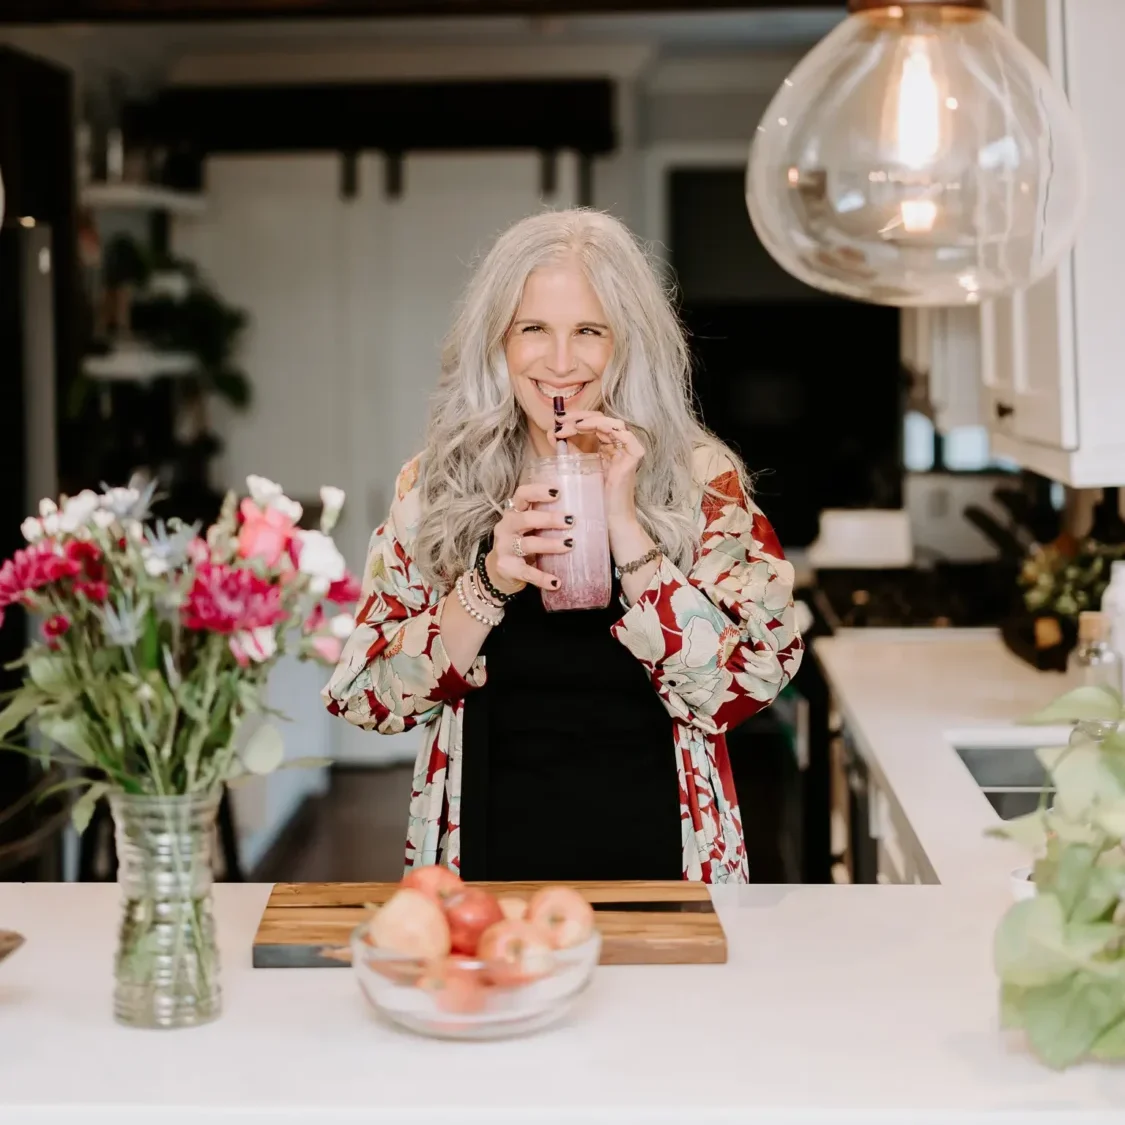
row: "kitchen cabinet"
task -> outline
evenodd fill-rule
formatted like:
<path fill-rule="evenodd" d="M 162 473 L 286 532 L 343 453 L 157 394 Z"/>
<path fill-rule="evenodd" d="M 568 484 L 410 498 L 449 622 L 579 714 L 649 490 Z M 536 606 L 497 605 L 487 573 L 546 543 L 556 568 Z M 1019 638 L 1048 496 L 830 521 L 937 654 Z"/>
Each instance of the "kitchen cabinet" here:
<path fill-rule="evenodd" d="M 981 329 L 979 311 L 969 307 L 959 308 L 911 308 L 902 310 L 900 345 L 902 362 L 911 377 L 913 388 L 911 397 L 932 420 L 937 431 L 945 434 L 957 427 L 982 425 L 981 360 Z"/>
<path fill-rule="evenodd" d="M 1120 357 L 1125 349 L 1125 320 L 1114 295 L 1121 261 L 1125 258 L 1125 220 L 1119 203 L 1125 184 L 1125 118 L 1113 93 L 1119 86 L 1120 60 L 1113 45 L 1125 34 L 1125 6 L 1117 0 L 1001 0 L 992 7 L 1013 33 L 1043 61 L 1066 90 L 1080 118 L 1089 162 L 1090 194 L 1083 225 L 1074 248 L 1051 275 L 1030 288 L 980 306 L 983 397 L 994 453 L 1077 488 L 1125 484 L 1125 396 L 1121 390 Z"/>

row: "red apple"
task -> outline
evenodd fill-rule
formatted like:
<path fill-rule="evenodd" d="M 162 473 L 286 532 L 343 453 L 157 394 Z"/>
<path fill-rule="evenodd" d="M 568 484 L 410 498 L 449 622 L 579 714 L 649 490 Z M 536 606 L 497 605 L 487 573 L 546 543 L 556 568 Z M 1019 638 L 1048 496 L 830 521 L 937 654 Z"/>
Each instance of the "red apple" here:
<path fill-rule="evenodd" d="M 589 903 L 574 889 L 564 886 L 552 886 L 541 889 L 533 896 L 528 907 L 527 920 L 538 925 L 549 934 L 554 947 L 558 949 L 567 948 L 581 944 L 590 937 L 594 929 L 594 912 Z"/>
<path fill-rule="evenodd" d="M 419 987 L 431 994 L 438 1009 L 448 1013 L 466 1014 L 481 1011 L 486 1001 L 486 993 L 479 970 L 473 970 L 460 958 L 453 956 L 431 963 L 419 983 Z"/>
<path fill-rule="evenodd" d="M 554 951 L 548 934 L 538 926 L 525 920 L 503 920 L 489 927 L 480 939 L 478 955 L 487 967 L 489 978 L 499 986 L 515 986 L 529 983 L 548 975 L 554 967 Z"/>
<path fill-rule="evenodd" d="M 450 952 L 450 929 L 442 910 L 435 900 L 418 890 L 408 888 L 399 890 L 375 913 L 368 926 L 368 936 L 378 948 L 428 960 L 443 957 Z"/>
<path fill-rule="evenodd" d="M 491 926 L 504 918 L 500 905 L 492 895 L 481 888 L 465 886 L 460 893 L 446 900 L 445 911 L 451 934 L 451 945 L 454 952 L 472 955 L 476 954 L 481 935 Z"/>
<path fill-rule="evenodd" d="M 526 917 L 528 910 L 528 901 L 517 896 L 502 896 L 497 900 L 505 918 L 512 920 L 518 920 Z"/>
<path fill-rule="evenodd" d="M 449 868 L 438 865 L 431 865 L 411 870 L 401 881 L 400 887 L 420 891 L 444 906 L 447 899 L 461 891 L 464 885 L 459 876 Z"/>

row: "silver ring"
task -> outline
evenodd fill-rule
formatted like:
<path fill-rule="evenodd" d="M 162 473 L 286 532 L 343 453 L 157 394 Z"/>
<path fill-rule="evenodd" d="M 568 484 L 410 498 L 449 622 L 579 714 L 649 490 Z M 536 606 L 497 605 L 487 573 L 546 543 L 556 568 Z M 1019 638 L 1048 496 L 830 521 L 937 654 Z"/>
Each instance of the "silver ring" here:
<path fill-rule="evenodd" d="M 505 502 L 504 508 L 508 511 L 512 511 L 516 510 L 515 505 L 514 499 L 510 496 Z"/>
<path fill-rule="evenodd" d="M 513 552 L 517 558 L 523 559 L 525 556 L 523 545 L 523 539 L 522 535 L 516 535 L 513 540 Z"/>

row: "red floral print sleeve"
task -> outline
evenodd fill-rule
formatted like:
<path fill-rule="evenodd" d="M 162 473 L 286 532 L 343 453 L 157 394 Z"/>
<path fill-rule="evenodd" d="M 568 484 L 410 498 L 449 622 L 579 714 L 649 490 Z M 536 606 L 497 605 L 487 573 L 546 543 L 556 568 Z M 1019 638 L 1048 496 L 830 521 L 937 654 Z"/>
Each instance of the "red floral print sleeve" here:
<path fill-rule="evenodd" d="M 645 666 L 660 697 L 673 717 L 710 735 L 721 734 L 771 703 L 800 667 L 804 647 L 796 627 L 793 596 L 794 574 L 765 515 L 743 494 L 733 468 L 725 458 L 708 472 L 709 487 L 700 505 L 701 543 L 691 570 L 685 575 L 666 558 L 641 596 L 613 628 L 613 633 Z"/>
<path fill-rule="evenodd" d="M 441 617 L 446 603 L 423 579 L 406 547 L 416 520 L 417 497 L 413 489 L 416 477 L 416 462 L 407 464 L 396 482 L 396 497 L 386 523 L 375 530 L 371 539 L 363 578 L 363 589 L 355 628 L 323 693 L 328 710 L 358 726 L 386 733 L 397 733 L 434 719 L 442 705 L 455 701 L 485 682 L 484 665 L 479 659 L 464 677 L 452 666 L 440 634 Z"/>

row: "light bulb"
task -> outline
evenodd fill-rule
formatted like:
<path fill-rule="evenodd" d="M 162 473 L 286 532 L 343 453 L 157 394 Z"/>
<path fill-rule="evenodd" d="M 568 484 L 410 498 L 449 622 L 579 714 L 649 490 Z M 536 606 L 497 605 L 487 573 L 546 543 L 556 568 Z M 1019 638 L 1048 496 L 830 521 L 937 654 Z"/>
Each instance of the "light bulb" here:
<path fill-rule="evenodd" d="M 853 14 L 806 56 L 780 88 L 758 126 L 747 171 L 747 205 L 761 243 L 786 270 L 813 287 L 870 302 L 904 306 L 969 304 L 1032 284 L 1047 275 L 1074 243 L 1085 194 L 1085 163 L 1079 126 L 1065 95 L 1039 60 L 984 8 L 984 0 L 850 0 Z"/>

